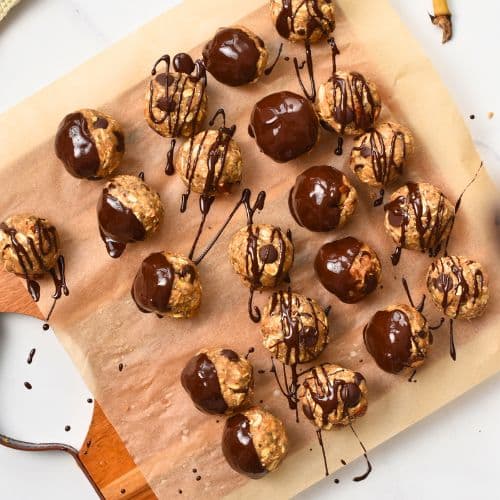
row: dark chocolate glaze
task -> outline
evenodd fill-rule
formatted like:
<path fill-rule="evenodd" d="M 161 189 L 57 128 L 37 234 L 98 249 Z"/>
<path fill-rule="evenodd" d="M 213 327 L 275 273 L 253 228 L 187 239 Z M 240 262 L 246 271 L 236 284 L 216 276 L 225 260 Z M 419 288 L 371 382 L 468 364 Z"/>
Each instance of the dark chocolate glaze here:
<path fill-rule="evenodd" d="M 383 310 L 376 312 L 368 324 L 364 327 L 364 340 L 367 350 L 373 357 L 380 368 L 389 373 L 398 373 L 410 365 L 412 355 L 411 351 L 413 334 L 410 325 L 410 321 L 406 313 L 399 309 L 391 311 Z M 423 352 L 420 356 L 424 357 Z"/>
<path fill-rule="evenodd" d="M 55 139 L 55 151 L 57 156 L 63 163 L 67 171 L 76 178 L 84 178 L 93 180 L 98 178 L 96 175 L 100 165 L 99 155 L 94 141 L 90 133 L 88 123 L 83 114 L 79 112 L 68 114 L 62 121 L 57 131 Z"/>
<path fill-rule="evenodd" d="M 243 414 L 239 413 L 229 418 L 226 422 L 223 433 L 222 442 L 222 450 L 225 457 L 230 466 L 237 472 L 253 479 L 258 479 L 264 476 L 268 472 L 262 464 L 255 448 L 250 429 L 250 424 L 248 418 Z"/>
<path fill-rule="evenodd" d="M 175 272 L 173 267 L 163 253 L 153 253 L 144 260 L 134 280 L 131 293 L 134 300 L 139 309 L 143 312 L 148 313 L 154 312 L 160 314 L 168 312 L 170 308 L 169 302 L 175 276 Z"/>
<path fill-rule="evenodd" d="M 234 351 L 230 349 L 224 349 L 220 351 L 220 354 L 228 359 L 229 361 L 234 362 L 238 362 L 240 359 L 239 354 Z M 249 354 L 250 354 L 255 351 L 254 350 L 253 348 L 250 348 L 247 355 L 246 355 L 245 359 L 247 359 Z"/>
<path fill-rule="evenodd" d="M 111 258 L 116 258 L 120 257 L 125 249 L 127 244 L 144 240 L 146 236 L 145 228 L 130 208 L 126 207 L 115 197 L 110 194 L 105 187 L 98 202 L 97 211 L 100 234 L 102 239 L 106 245 L 106 249 Z"/>
<path fill-rule="evenodd" d="M 411 219 L 410 211 L 412 212 L 416 222 L 416 229 L 418 233 L 420 250 L 423 252 L 428 251 L 430 256 L 436 256 L 441 249 L 441 243 L 445 235 L 451 228 L 454 221 L 454 216 L 447 220 L 443 219 L 446 212 L 446 197 L 441 192 L 440 194 L 435 217 L 431 217 L 430 210 L 428 206 L 423 203 L 421 194 L 417 183 L 409 182 L 406 185 L 409 193 L 405 196 L 400 196 L 385 205 L 384 209 L 387 213 L 388 222 L 391 226 L 401 228 L 401 233 L 399 245 L 391 258 L 393 265 L 397 265 L 401 254 L 401 249 L 406 247 L 406 232 Z"/>
<path fill-rule="evenodd" d="M 323 245 L 318 252 L 315 261 L 315 270 L 318 277 L 323 286 L 329 291 L 334 294 L 343 302 L 352 304 L 361 300 L 376 289 L 378 282 L 378 277 L 374 271 L 366 274 L 362 282 L 351 272 L 351 268 L 356 258 L 365 255 L 371 257 L 369 253 L 362 250 L 362 243 L 354 237 L 347 237 Z"/>
<path fill-rule="evenodd" d="M 181 374 L 181 382 L 183 387 L 189 395 L 195 405 L 200 411 L 212 414 L 223 414 L 227 411 L 228 407 L 223 397 L 221 390 L 216 368 L 211 359 L 204 353 L 200 353 L 193 357 L 184 368 Z"/>
<path fill-rule="evenodd" d="M 203 50 L 203 58 L 206 69 L 220 82 L 226 85 L 233 86 L 237 86 L 244 85 L 253 81 L 257 75 L 257 69 L 260 56 L 259 50 L 254 40 L 244 31 L 238 28 L 222 28 L 216 34 L 213 39 L 208 42 Z"/>
<path fill-rule="evenodd" d="M 267 155 L 277 162 L 287 162 L 311 150 L 316 143 L 318 137 L 319 121 L 312 106 L 303 96 L 287 91 L 281 91 L 267 96 L 256 103 L 252 112 L 250 128 L 251 134 L 255 139 L 260 149 Z"/>
<path fill-rule="evenodd" d="M 173 67 L 176 72 L 184 73 L 190 75 L 195 69 L 195 64 L 193 60 L 189 54 L 183 53 L 179 53 L 174 56 L 173 61 Z"/>
<path fill-rule="evenodd" d="M 344 183 L 344 174 L 331 166 L 323 165 L 310 167 L 298 176 L 289 196 L 289 208 L 292 215 L 298 224 L 312 231 L 320 232 L 334 229 L 339 225 L 342 208 L 341 198 L 344 193 L 348 193 L 351 189 Z"/>
<path fill-rule="evenodd" d="M 326 34 L 334 30 L 335 22 L 324 15 L 317 0 L 301 0 L 299 4 L 294 8 L 292 4 L 292 0 L 282 0 L 282 9 L 276 20 L 276 29 L 282 37 L 288 39 L 292 33 L 296 34 L 307 39 L 312 35 L 314 31 L 319 30 Z M 305 29 L 299 28 L 296 32 L 295 25 L 295 21 L 298 11 L 305 4 L 309 17 Z M 331 0 L 326 0 L 326 3 L 331 3 Z"/>

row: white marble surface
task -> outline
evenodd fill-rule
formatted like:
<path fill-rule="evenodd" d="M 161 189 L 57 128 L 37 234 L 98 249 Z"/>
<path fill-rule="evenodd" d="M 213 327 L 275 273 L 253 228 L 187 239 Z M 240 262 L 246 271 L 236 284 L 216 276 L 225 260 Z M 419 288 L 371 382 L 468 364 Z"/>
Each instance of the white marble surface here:
<path fill-rule="evenodd" d="M 341 499 L 374 498 L 388 500 L 404 498 L 410 500 L 452 497 L 458 500 L 474 497 L 498 498 L 496 446 L 500 439 L 500 430 L 497 423 L 500 412 L 500 376 L 496 376 L 435 414 L 371 452 L 374 471 L 364 483 L 354 483 L 350 479 L 365 467 L 361 461 L 353 463 L 299 496 L 304 499 L 336 498 Z M 0 112 L 9 108 L 165 10 L 178 0 L 24 0 L 0 25 Z M 500 182 L 500 113 L 497 94 L 500 82 L 497 60 L 498 38 L 497 21 L 500 17 L 500 3 L 493 0 L 449 0 L 455 11 L 455 39 L 444 47 L 439 44 L 440 33 L 427 21 L 426 9 L 431 10 L 431 0 L 392 0 L 404 21 L 418 39 L 437 67 L 463 113 L 491 174 Z M 4 386 L 0 382 L 1 417 L 2 432 L 18 432 L 20 438 L 31 439 L 59 438 L 76 445 L 82 438 L 89 416 L 89 407 L 80 404 L 84 389 L 51 335 L 44 334 L 42 350 L 31 367 L 26 367 L 25 358 L 37 336 L 24 324 L 18 333 L 16 324 L 16 334 L 0 332 L 0 361 L 4 362 L 5 354 L 21 361 L 8 368 L 9 379 L 21 384 L 20 399 L 11 405 Z M 11 500 L 39 498 L 83 500 L 96 497 L 69 457 L 58 454 L 28 454 L 0 448 L 0 497 Z M 58 380 L 64 409 L 54 404 L 54 388 L 40 380 Z M 27 375 L 32 377 L 36 398 L 26 398 L 22 384 Z M 59 426 L 72 424 L 71 436 L 66 434 Z M 491 111 L 499 114 L 490 120 L 486 114 Z M 166 51 L 169 47 L 158 47 L 158 53 Z M 45 373 L 35 377 L 35 369 Z M 340 479 L 339 485 L 333 482 L 334 477 Z"/>

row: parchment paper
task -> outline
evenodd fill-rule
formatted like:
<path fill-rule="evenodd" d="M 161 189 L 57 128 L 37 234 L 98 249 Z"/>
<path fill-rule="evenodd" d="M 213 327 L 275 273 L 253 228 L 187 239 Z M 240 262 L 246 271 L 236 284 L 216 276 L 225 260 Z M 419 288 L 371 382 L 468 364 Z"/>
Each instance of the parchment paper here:
<path fill-rule="evenodd" d="M 243 498 L 290 496 L 323 477 L 321 456 L 312 426 L 304 419 L 297 425 L 269 371 L 269 356 L 261 346 L 259 328 L 249 320 L 246 309 L 247 291 L 233 273 L 225 251 L 230 237 L 246 221 L 242 212 L 199 268 L 205 297 L 198 317 L 189 321 L 162 320 L 139 312 L 130 298 L 131 281 L 142 259 L 151 252 L 165 249 L 187 253 L 199 222 L 198 202 L 193 195 L 186 215 L 178 211 L 183 186 L 178 178 L 168 178 L 162 173 L 168 142 L 149 130 L 143 118 L 145 78 L 158 55 L 185 51 L 207 39 L 217 27 L 234 23 L 262 2 L 220 0 L 209 2 L 189 2 L 169 12 L 66 77 L 0 117 L 0 217 L 26 210 L 51 218 L 59 229 L 68 265 L 70 297 L 59 302 L 51 324 L 159 498 L 172 498 L 180 487 L 187 498 L 214 498 L 230 494 Z M 406 299 L 399 277 L 406 275 L 416 298 L 424 291 L 424 275 L 430 261 L 427 255 L 405 251 L 397 269 L 391 266 L 389 256 L 394 246 L 383 229 L 383 210 L 372 208 L 373 192 L 355 180 L 345 164 L 351 145 L 347 140 L 341 159 L 333 154 L 337 137 L 324 132 L 313 153 L 281 166 L 261 154 L 246 132 L 250 111 L 257 98 L 281 89 L 299 91 L 291 62 L 281 61 L 272 75 L 251 86 L 231 90 L 209 79 L 209 110 L 224 106 L 230 122 L 238 125 L 235 138 L 242 147 L 245 165 L 244 186 L 268 192 L 266 208 L 255 220 L 293 229 L 297 257 L 291 275 L 293 288 L 332 306 L 331 343 L 319 361 L 332 361 L 363 372 L 368 380 L 370 404 L 367 415 L 355 424 L 364 443 L 371 448 L 425 416 L 497 371 L 500 361 L 498 289 L 498 242 L 493 209 L 498 194 L 484 170 L 463 199 L 450 247 L 451 252 L 469 256 L 482 262 L 490 274 L 491 304 L 482 319 L 456 323 L 457 362 L 449 359 L 447 329 L 438 332 L 428 363 L 417 372 L 418 383 L 408 383 L 405 376 L 390 376 L 377 368 L 362 344 L 362 327 L 377 309 Z M 339 0 L 335 35 L 341 52 L 337 67 L 361 71 L 376 82 L 384 105 L 380 120 L 392 119 L 410 126 L 416 138 L 416 152 L 408 166 L 406 179 L 430 181 L 441 187 L 451 200 L 455 200 L 480 163 L 467 130 L 448 93 L 432 67 L 386 0 L 359 1 Z M 110 260 L 98 235 L 95 207 L 103 182 L 77 181 L 68 175 L 53 153 L 53 135 L 59 121 L 67 113 L 80 107 L 98 107 L 115 116 L 125 127 L 127 152 L 120 173 L 145 172 L 146 181 L 159 191 L 167 209 L 161 231 L 146 243 L 130 245 L 120 260 Z M 256 399 L 286 421 L 292 450 L 280 470 L 257 482 L 235 474 L 224 462 L 219 443 L 224 420 L 198 413 L 180 387 L 179 373 L 187 359 L 201 347 L 218 345 L 231 347 L 243 353 L 252 345 L 257 349 L 252 356 L 256 372 Z M 343 169 L 358 188 L 361 201 L 354 218 L 344 229 L 327 234 L 313 234 L 297 226 L 287 210 L 287 195 L 296 175 L 310 165 L 328 163 Z M 343 305 L 321 287 L 313 275 L 312 262 L 321 243 L 350 234 L 367 241 L 379 254 L 383 267 L 382 288 L 358 305 Z M 337 467 L 340 458 L 350 461 L 362 452 L 348 428 L 325 435 L 331 471 Z M 264 38 L 273 57 L 280 42 L 268 15 L 267 6 L 239 21 Z M 239 194 L 215 202 L 200 248 L 212 237 Z M 330 73 L 330 56 L 326 44 L 314 47 L 317 82 L 325 80 Z M 285 42 L 284 55 L 302 57 L 303 49 Z M 47 281 L 43 289 L 42 309 L 47 310 L 51 288 Z M 429 302 L 426 311 L 431 322 L 440 317 Z M 203 479 L 197 482 L 191 468 L 196 468 Z M 385 473 L 375 462 L 373 474 Z M 267 293 L 256 298 L 263 305 Z M 200 55 L 200 47 L 190 53 Z"/>

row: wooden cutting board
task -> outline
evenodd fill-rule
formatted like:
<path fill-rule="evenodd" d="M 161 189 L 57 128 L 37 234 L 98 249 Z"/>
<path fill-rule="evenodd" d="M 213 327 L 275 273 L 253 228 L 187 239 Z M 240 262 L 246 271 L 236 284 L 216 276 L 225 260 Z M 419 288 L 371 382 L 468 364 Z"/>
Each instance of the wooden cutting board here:
<path fill-rule="evenodd" d="M 141 472 L 134 462 L 113 426 L 106 417 L 98 401 L 94 401 L 94 410 L 92 420 L 87 435 L 79 452 L 79 457 L 85 468 L 105 499 L 125 499 L 146 500 L 157 498 L 150 488 Z M 35 317 L 43 320 L 43 316 L 23 285 L 21 280 L 15 276 L 0 270 L 0 288 L 3 292 L 0 296 L 0 313 L 14 312 Z"/>

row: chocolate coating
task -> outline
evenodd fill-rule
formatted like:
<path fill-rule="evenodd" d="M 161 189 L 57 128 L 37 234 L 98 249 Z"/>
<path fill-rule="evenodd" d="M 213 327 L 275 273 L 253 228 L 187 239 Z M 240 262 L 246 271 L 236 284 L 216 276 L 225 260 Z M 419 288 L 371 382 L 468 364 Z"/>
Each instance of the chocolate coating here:
<path fill-rule="evenodd" d="M 257 76 L 257 67 L 260 56 L 260 53 L 253 39 L 243 30 L 236 28 L 223 28 L 217 32 L 213 39 L 208 42 L 203 50 L 203 59 L 207 70 L 221 83 L 231 86 L 239 86 L 252 82 Z"/>
<path fill-rule="evenodd" d="M 411 345 L 412 333 L 409 319 L 406 313 L 398 309 L 390 311 L 383 310 L 376 313 L 365 327 L 364 332 L 364 340 L 367 350 L 373 357 L 380 368 L 390 373 L 398 373 L 411 364 Z"/>
<path fill-rule="evenodd" d="M 183 387 L 189 395 L 195 405 L 200 411 L 212 414 L 224 414 L 228 408 L 222 394 L 216 368 L 214 364 L 205 353 L 199 353 L 188 362 L 181 374 L 181 382 Z M 238 361 L 238 355 L 233 351 L 225 350 L 230 353 L 235 354 Z"/>
<path fill-rule="evenodd" d="M 375 253 L 360 241 L 353 237 L 347 237 L 326 244 L 321 247 L 315 259 L 315 270 L 318 277 L 324 287 L 339 298 L 343 303 L 355 303 L 361 300 L 376 289 L 380 275 L 380 265 Z M 374 256 L 378 265 L 369 264 L 364 274 L 352 271 L 357 258 L 360 262 L 366 257 L 373 261 Z"/>
<path fill-rule="evenodd" d="M 254 479 L 258 479 L 264 476 L 268 472 L 261 462 L 257 454 L 252 437 L 250 433 L 250 424 L 248 418 L 242 414 L 236 414 L 227 420 L 225 426 L 222 439 L 222 450 L 225 457 L 230 466 L 237 472 Z"/>
<path fill-rule="evenodd" d="M 339 226 L 343 207 L 342 196 L 350 191 L 351 187 L 344 182 L 344 175 L 338 170 L 328 165 L 312 166 L 298 176 L 289 196 L 289 208 L 292 215 L 298 224 L 312 231 L 320 232 L 332 230 Z"/>
<path fill-rule="evenodd" d="M 311 150 L 316 143 L 318 136 L 319 122 L 314 110 L 309 101 L 300 95 L 287 91 L 281 91 L 267 96 L 256 103 L 252 112 L 249 130 L 262 152 L 277 162 L 287 162 Z"/>
<path fill-rule="evenodd" d="M 130 208 L 125 207 L 119 200 L 109 194 L 107 189 L 104 189 L 98 203 L 97 210 L 99 226 L 101 237 L 105 243 L 109 255 L 114 258 L 120 257 L 126 247 L 126 244 L 138 241 L 143 241 L 147 235 L 144 226 L 138 219 Z"/>
<path fill-rule="evenodd" d="M 132 296 L 139 309 L 143 312 L 148 312 L 165 313 L 169 311 L 169 302 L 172 290 L 174 278 L 174 269 L 163 253 L 153 253 L 144 260 L 134 280 L 132 288 Z"/>
<path fill-rule="evenodd" d="M 57 156 L 63 163 L 67 171 L 72 175 L 77 178 L 97 179 L 96 174 L 99 168 L 100 161 L 97 149 L 94 141 L 89 131 L 87 121 L 81 112 L 75 112 L 67 115 L 60 124 L 55 137 L 55 151 Z"/>

